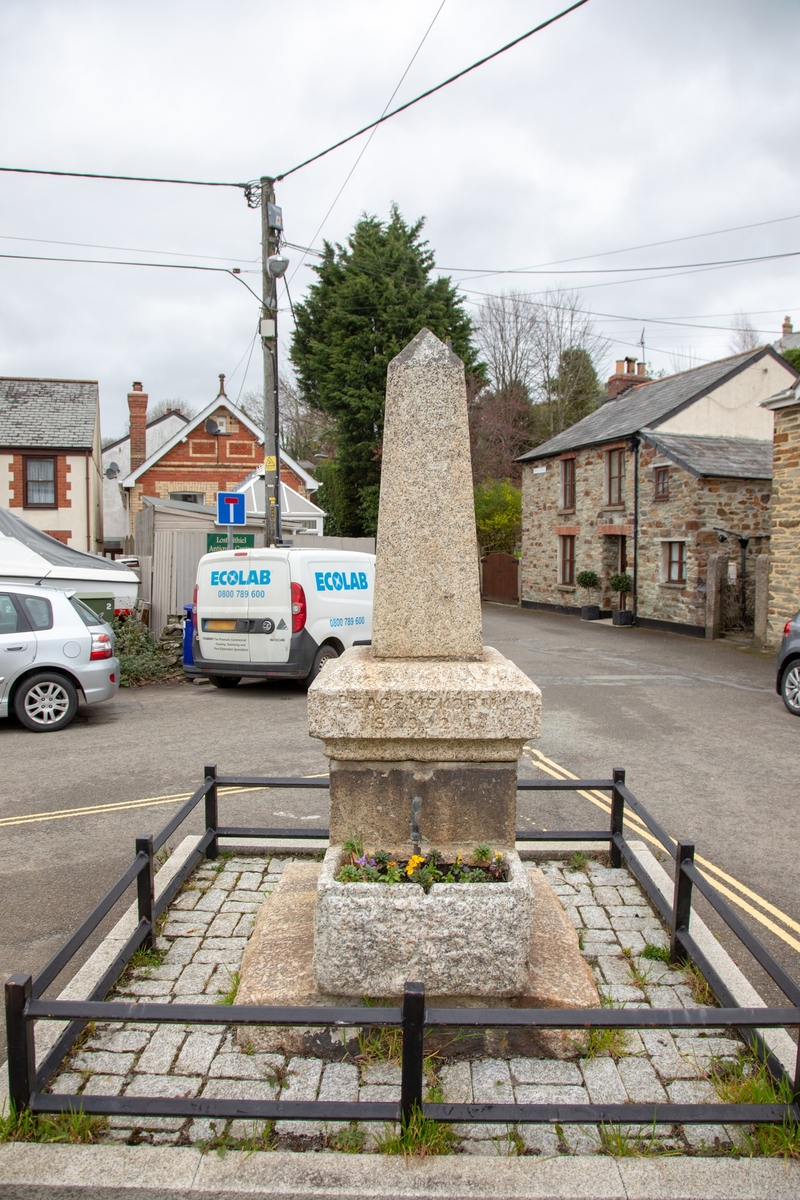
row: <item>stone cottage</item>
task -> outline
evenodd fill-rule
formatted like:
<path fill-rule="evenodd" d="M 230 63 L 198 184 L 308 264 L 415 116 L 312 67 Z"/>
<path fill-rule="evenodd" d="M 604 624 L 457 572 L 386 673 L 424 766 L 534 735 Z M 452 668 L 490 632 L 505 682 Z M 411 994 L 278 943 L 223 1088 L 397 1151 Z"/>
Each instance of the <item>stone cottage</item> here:
<path fill-rule="evenodd" d="M 726 541 L 732 576 L 742 569 L 752 579 L 756 559 L 768 540 L 773 416 L 763 405 L 777 382 L 784 390 L 798 375 L 771 347 L 764 347 L 658 380 L 648 380 L 635 360 L 622 360 L 610 382 L 608 400 L 580 422 L 522 456 L 523 527 L 520 583 L 522 606 L 577 614 L 586 601 L 575 581 L 581 570 L 594 570 L 600 578 L 600 592 L 591 598 L 607 616 L 618 601 L 608 584 L 614 574 L 626 572 L 632 576 L 633 594 L 627 599 L 640 625 L 703 636 L 715 617 L 706 611 L 708 559 Z"/>
<path fill-rule="evenodd" d="M 780 644 L 785 623 L 800 609 L 800 382 L 765 401 L 764 407 L 774 414 L 773 484 L 771 508 L 771 530 L 766 643 L 774 648 Z"/>

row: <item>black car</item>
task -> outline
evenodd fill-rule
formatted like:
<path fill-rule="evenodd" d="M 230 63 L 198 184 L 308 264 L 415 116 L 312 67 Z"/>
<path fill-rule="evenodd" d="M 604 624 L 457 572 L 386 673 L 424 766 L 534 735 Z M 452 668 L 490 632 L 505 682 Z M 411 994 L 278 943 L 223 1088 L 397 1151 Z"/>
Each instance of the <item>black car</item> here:
<path fill-rule="evenodd" d="M 800 611 L 784 626 L 784 633 L 778 657 L 776 690 L 782 697 L 786 707 L 792 715 L 800 716 Z"/>

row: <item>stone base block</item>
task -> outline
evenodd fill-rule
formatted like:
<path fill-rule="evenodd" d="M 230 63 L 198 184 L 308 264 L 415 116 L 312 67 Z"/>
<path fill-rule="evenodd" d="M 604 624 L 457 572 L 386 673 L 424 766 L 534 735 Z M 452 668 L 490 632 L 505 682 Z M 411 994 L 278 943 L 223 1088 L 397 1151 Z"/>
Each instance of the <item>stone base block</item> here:
<path fill-rule="evenodd" d="M 432 659 L 376 659 L 372 646 L 355 646 L 327 666 L 310 687 L 308 695 L 309 733 L 323 740 L 326 756 L 336 760 L 495 761 L 516 762 L 526 740 L 539 736 L 541 716 L 541 691 L 518 667 L 492 647 L 485 647 L 481 661 L 443 661 Z"/>
<path fill-rule="evenodd" d="M 337 996 L 317 990 L 313 977 L 314 911 L 322 863 L 297 863 L 286 866 L 279 886 L 263 903 L 244 956 L 237 1004 L 364 1006 L 365 996 Z M 600 1001 L 592 974 L 580 952 L 575 931 L 556 896 L 539 868 L 525 867 L 535 896 L 528 982 L 522 995 L 508 1000 L 471 996 L 438 997 L 437 1007 L 539 1008 L 599 1008 Z M 425 1038 L 426 1054 L 438 1050 L 446 1059 L 526 1055 L 565 1058 L 580 1057 L 582 1039 L 574 1031 L 475 1029 L 432 1030 Z M 310 1055 L 339 1060 L 345 1052 L 359 1054 L 358 1029 L 334 1029 L 241 1027 L 236 1034 L 239 1045 L 259 1051 Z"/>
<path fill-rule="evenodd" d="M 509 869 L 508 882 L 469 884 L 435 883 L 427 894 L 418 884 L 339 883 L 335 880 L 344 858 L 341 846 L 332 846 L 325 855 L 316 901 L 313 972 L 319 990 L 336 994 L 390 997 L 401 993 L 406 980 L 422 981 L 430 997 L 446 995 L 515 996 L 526 988 L 533 912 L 533 894 L 527 874 L 514 850 L 506 853 Z"/>
<path fill-rule="evenodd" d="M 517 763 L 431 762 L 361 762 L 333 760 L 330 765 L 330 837 L 333 845 L 358 835 L 368 850 L 383 849 L 398 857 L 412 854 L 411 823 L 412 801 L 420 799 L 418 825 L 424 851 L 434 848 L 451 853 L 470 853 L 479 842 L 487 842 L 494 848 L 514 847 L 516 821 Z"/>

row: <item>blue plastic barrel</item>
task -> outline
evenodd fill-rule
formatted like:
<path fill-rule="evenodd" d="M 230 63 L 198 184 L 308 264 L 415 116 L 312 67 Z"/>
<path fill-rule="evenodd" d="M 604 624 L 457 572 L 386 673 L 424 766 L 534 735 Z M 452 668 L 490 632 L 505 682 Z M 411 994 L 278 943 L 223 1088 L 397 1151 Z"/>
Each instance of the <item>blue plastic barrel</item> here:
<path fill-rule="evenodd" d="M 193 634 L 194 630 L 193 625 L 193 608 L 192 604 L 185 604 L 184 608 L 186 615 L 184 623 L 183 642 L 183 667 L 191 667 L 194 665 L 192 645 Z"/>

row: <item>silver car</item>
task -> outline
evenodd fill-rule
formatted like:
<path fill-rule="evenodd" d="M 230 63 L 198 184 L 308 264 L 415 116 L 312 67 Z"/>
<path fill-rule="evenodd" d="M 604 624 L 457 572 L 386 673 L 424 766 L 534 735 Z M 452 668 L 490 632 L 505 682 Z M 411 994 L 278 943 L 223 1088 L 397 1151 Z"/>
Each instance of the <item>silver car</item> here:
<path fill-rule="evenodd" d="M 0 583 L 0 718 L 14 712 L 23 725 L 36 732 L 55 731 L 66 727 L 76 716 L 80 695 L 91 705 L 112 698 L 119 687 L 120 665 L 114 654 L 114 635 L 111 627 L 75 596 L 55 588 Z"/>

